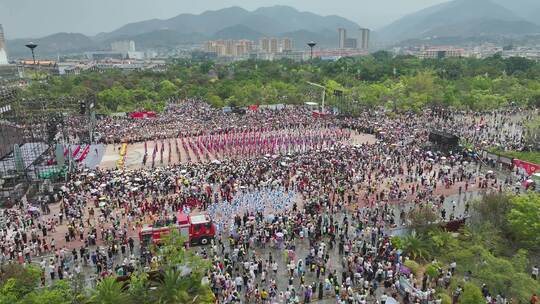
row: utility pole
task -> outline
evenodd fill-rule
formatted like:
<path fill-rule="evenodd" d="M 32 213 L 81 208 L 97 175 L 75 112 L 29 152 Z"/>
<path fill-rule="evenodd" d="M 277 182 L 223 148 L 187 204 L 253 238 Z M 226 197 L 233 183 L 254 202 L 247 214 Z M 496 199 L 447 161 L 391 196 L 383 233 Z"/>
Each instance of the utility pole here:
<path fill-rule="evenodd" d="M 95 109 L 94 111 L 95 106 L 95 102 L 93 96 L 90 101 L 87 101 L 88 106 L 89 124 L 89 134 L 90 144 L 94 143 L 93 142 L 93 134 L 95 123 L 96 118 L 95 115 Z"/>
<path fill-rule="evenodd" d="M 325 111 L 325 103 L 326 87 L 322 85 L 310 82 L 306 82 L 309 84 L 313 86 L 315 86 L 323 89 L 322 98 L 322 103 L 321 112 L 324 113 Z"/>

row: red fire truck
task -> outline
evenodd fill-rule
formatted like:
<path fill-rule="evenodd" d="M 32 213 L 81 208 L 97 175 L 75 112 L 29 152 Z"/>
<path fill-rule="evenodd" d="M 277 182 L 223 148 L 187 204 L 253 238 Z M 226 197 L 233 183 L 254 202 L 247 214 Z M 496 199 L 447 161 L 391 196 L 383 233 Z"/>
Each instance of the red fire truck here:
<path fill-rule="evenodd" d="M 215 227 L 210 218 L 207 214 L 187 215 L 183 213 L 179 213 L 177 216 L 177 223 L 156 223 L 153 225 L 144 225 L 139 231 L 139 239 L 142 245 L 159 244 L 163 236 L 169 234 L 170 230 L 170 227 L 175 227 L 180 233 L 183 236 L 189 241 L 189 244 L 196 245 L 207 245 L 215 236 Z"/>

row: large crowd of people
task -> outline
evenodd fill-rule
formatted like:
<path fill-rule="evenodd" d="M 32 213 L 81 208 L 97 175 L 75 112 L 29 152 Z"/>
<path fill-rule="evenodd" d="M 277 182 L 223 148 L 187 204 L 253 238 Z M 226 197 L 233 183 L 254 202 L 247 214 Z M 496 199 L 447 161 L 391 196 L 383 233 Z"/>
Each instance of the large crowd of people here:
<path fill-rule="evenodd" d="M 0 229 L 0 262 L 38 263 L 43 270 L 43 282 L 81 275 L 94 278 L 124 271 L 122 266 L 143 267 L 152 260 L 140 250 L 137 231 L 143 224 L 169 221 L 179 213 L 207 212 L 215 223 L 218 234 L 211 246 L 194 249 L 213 263 L 207 279 L 220 303 L 308 303 L 313 300 L 331 298 L 343 303 L 383 303 L 392 297 L 406 303 L 425 303 L 435 300 L 434 289 L 448 283 L 456 265 L 447 265 L 440 269 L 440 279 L 435 286 L 423 278 L 417 278 L 402 266 L 405 259 L 389 242 L 389 232 L 408 225 L 407 214 L 423 208 L 433 209 L 441 222 L 457 220 L 467 216 L 469 207 L 467 197 L 471 192 L 500 191 L 515 184 L 510 173 L 505 178 L 479 169 L 476 158 L 464 153 L 444 154 L 425 146 L 430 128 L 445 128 L 476 144 L 495 141 L 502 147 L 515 148 L 521 144 L 522 123 L 506 119 L 508 113 L 437 115 L 429 111 L 420 114 L 388 115 L 382 111 L 367 111 L 357 118 L 344 118 L 333 116 L 314 118 L 308 108 L 297 106 L 277 110 L 261 109 L 244 114 L 224 114 L 199 100 L 188 100 L 181 103 L 170 105 L 164 113 L 153 119 L 106 118 L 98 121 L 97 128 L 106 143 L 174 140 L 177 149 L 200 150 L 202 157 L 196 161 L 186 160 L 176 165 L 162 166 L 155 164 L 138 169 L 83 168 L 71 175 L 60 191 L 51 199 L 54 203 L 20 201 L 11 209 L 0 210 L 5 223 Z M 373 134 L 377 140 L 370 144 L 353 144 L 351 139 L 357 132 Z M 214 155 L 212 162 L 205 152 Z"/>

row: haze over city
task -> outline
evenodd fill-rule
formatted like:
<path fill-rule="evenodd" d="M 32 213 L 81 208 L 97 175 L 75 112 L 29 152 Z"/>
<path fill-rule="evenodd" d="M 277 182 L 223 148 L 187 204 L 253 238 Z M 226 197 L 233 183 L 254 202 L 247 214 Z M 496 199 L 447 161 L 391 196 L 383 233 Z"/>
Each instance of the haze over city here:
<path fill-rule="evenodd" d="M 73 32 L 94 35 L 100 32 L 111 31 L 127 23 L 156 18 L 161 19 L 170 18 L 183 13 L 189 13 L 198 14 L 208 10 L 215 10 L 227 7 L 238 6 L 249 10 L 253 10 L 263 6 L 286 5 L 293 7 L 301 11 L 307 11 L 322 15 L 339 15 L 366 27 L 377 29 L 405 15 L 445 1 L 441 0 L 340 0 L 336 1 L 316 0 L 226 0 L 222 1 L 208 0 L 193 1 L 179 0 L 157 0 L 153 1 L 141 0 L 117 0 L 113 1 L 103 0 L 84 1 L 80 0 L 52 0 L 46 1 L 24 0 L 1 0 L 0 5 L 0 22 L 4 27 L 8 39 L 40 37 L 58 32 Z"/>

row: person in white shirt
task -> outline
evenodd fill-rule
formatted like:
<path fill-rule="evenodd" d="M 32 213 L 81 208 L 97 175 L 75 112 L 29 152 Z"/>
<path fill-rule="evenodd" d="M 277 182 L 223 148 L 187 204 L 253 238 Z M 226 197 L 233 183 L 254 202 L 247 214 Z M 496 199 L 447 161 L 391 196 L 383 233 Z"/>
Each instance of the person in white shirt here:
<path fill-rule="evenodd" d="M 532 267 L 532 269 L 531 273 L 532 277 L 534 280 L 538 280 L 539 270 L 539 269 L 538 265 L 536 265 Z"/>
<path fill-rule="evenodd" d="M 380 302 L 381 304 L 385 304 L 387 300 L 387 296 L 388 295 L 384 294 L 381 296 L 381 300 Z"/>
<path fill-rule="evenodd" d="M 243 283 L 243 279 L 239 274 L 235 279 L 235 283 L 237 291 L 241 292 L 242 287 Z"/>

